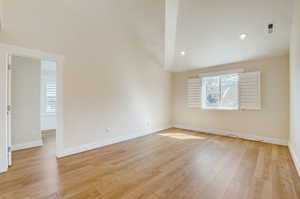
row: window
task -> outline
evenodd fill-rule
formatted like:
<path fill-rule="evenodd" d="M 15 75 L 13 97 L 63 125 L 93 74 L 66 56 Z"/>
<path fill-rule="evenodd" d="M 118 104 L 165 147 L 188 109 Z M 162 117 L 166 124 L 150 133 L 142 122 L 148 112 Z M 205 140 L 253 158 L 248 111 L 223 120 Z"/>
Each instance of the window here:
<path fill-rule="evenodd" d="M 187 81 L 187 97 L 186 101 L 189 108 L 217 109 L 222 110 L 261 110 L 262 106 L 261 101 L 261 72 L 246 72 L 242 69 L 236 69 L 238 70 L 222 71 L 215 72 L 209 73 L 203 73 L 196 76 L 189 77 Z"/>
<path fill-rule="evenodd" d="M 235 110 L 239 109 L 239 75 L 237 74 L 230 74 L 228 75 L 224 75 L 204 77 L 202 79 L 202 108 L 207 109 L 222 109 Z"/>
<path fill-rule="evenodd" d="M 47 96 L 46 103 L 46 112 L 49 113 L 56 113 L 56 83 L 54 82 L 49 82 L 51 81 L 47 82 L 46 87 L 46 98 Z"/>

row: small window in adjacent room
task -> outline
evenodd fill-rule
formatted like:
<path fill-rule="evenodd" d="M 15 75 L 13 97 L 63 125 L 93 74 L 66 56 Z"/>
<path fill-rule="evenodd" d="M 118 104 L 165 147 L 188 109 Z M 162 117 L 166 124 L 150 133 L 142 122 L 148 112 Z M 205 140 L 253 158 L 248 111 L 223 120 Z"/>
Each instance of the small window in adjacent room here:
<path fill-rule="evenodd" d="M 202 78 L 202 108 L 205 109 L 215 109 L 234 110 L 238 110 L 239 108 L 239 75 L 237 74 L 230 74 L 228 75 L 210 76 Z"/>
<path fill-rule="evenodd" d="M 49 81 L 48 83 L 47 81 L 46 88 L 46 97 L 47 95 L 46 104 L 46 112 L 49 113 L 56 113 L 56 83 L 54 82 Z"/>

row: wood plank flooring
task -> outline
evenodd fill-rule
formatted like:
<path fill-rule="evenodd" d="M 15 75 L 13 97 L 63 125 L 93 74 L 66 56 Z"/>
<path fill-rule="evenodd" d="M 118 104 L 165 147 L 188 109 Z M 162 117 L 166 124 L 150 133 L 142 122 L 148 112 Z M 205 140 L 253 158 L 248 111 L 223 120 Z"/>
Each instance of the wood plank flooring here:
<path fill-rule="evenodd" d="M 55 156 L 55 134 L 48 133 L 44 135 L 45 146 L 37 148 L 13 152 L 13 167 L 6 173 L 0 175 L 0 199 L 125 199 L 300 199 L 300 180 L 297 174 L 289 153 L 287 147 L 199 133 L 177 129 L 171 129 L 147 136 L 57 160 Z"/>

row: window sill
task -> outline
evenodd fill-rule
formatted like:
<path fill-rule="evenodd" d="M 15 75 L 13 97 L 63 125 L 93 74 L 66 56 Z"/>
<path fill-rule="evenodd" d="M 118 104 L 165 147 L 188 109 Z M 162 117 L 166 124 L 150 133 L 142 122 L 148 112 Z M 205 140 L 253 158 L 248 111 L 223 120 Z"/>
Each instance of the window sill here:
<path fill-rule="evenodd" d="M 222 107 L 214 108 L 202 107 L 203 110 L 218 110 L 233 111 L 237 111 L 241 109 L 238 108 L 226 108 Z"/>
<path fill-rule="evenodd" d="M 56 116 L 56 113 L 45 113 L 40 116 Z"/>

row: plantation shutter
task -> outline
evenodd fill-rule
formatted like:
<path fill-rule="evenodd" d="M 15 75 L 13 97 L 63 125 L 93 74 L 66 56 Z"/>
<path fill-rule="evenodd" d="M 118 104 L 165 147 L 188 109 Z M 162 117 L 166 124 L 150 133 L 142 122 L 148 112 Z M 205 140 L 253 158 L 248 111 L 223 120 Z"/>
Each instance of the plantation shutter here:
<path fill-rule="evenodd" d="M 201 79 L 199 78 L 189 78 L 187 82 L 187 97 L 188 107 L 191 108 L 201 108 Z"/>
<path fill-rule="evenodd" d="M 56 83 L 54 82 L 47 82 L 46 88 L 47 94 L 46 92 L 47 98 L 47 104 L 46 111 L 49 113 L 55 113 L 56 111 Z"/>
<path fill-rule="evenodd" d="M 247 73 L 241 73 L 240 76 L 240 109 L 249 110 L 260 110 L 261 108 L 261 73 L 259 72 L 249 72 Z"/>

